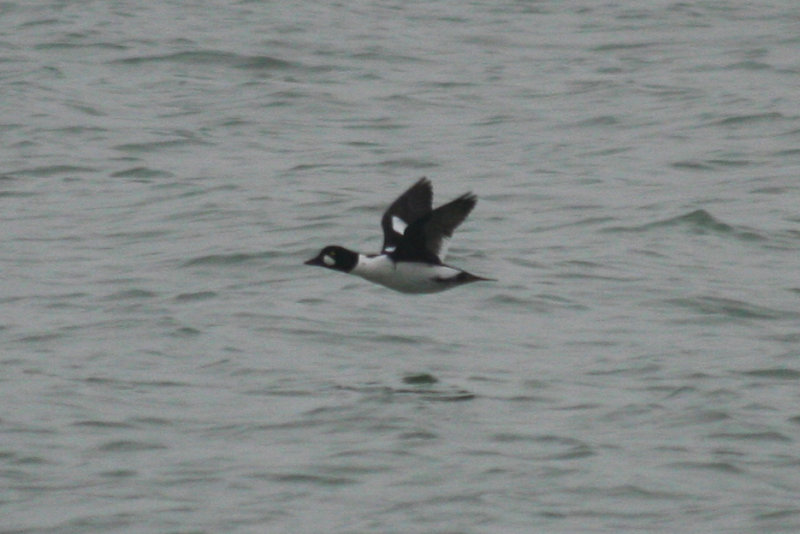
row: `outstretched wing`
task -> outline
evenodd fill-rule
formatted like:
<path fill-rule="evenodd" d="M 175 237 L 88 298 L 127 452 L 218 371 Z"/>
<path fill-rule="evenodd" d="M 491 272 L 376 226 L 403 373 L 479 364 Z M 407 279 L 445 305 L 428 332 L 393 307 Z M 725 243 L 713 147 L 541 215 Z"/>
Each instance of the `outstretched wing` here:
<path fill-rule="evenodd" d="M 435 263 L 441 263 L 445 258 L 449 242 L 454 230 L 463 222 L 475 206 L 477 202 L 477 197 L 471 193 L 467 193 L 432 211 L 408 226 L 393 256 L 396 260 L 415 261 L 429 261 Z"/>
<path fill-rule="evenodd" d="M 391 253 L 395 251 L 402 240 L 405 232 L 408 227 L 431 212 L 433 192 L 431 182 L 425 177 L 423 177 L 395 200 L 382 216 L 381 224 L 384 235 L 384 240 L 381 253 Z"/>

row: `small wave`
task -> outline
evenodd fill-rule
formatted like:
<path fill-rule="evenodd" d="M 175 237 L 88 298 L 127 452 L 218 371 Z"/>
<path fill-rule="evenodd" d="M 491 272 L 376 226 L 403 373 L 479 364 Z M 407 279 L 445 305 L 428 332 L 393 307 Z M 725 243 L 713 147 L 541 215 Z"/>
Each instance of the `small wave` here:
<path fill-rule="evenodd" d="M 30 176 L 47 177 L 62 174 L 77 174 L 89 172 L 94 172 L 98 169 L 92 167 L 65 165 L 53 165 L 51 166 L 43 166 L 17 170 L 9 172 L 9 175 L 14 176 Z"/>
<path fill-rule="evenodd" d="M 600 115 L 576 122 L 567 126 L 589 127 L 596 126 L 613 126 L 619 124 L 619 119 L 614 116 L 610 115 Z"/>
<path fill-rule="evenodd" d="M 687 225 L 699 229 L 711 230 L 715 232 L 728 233 L 734 230 L 732 226 L 722 222 L 713 217 L 710 213 L 701 209 L 683 215 L 668 219 L 659 223 L 654 224 L 663 226 L 678 225 Z"/>
<path fill-rule="evenodd" d="M 751 160 L 737 159 L 728 159 L 714 158 L 716 159 L 700 160 L 683 160 L 672 163 L 671 166 L 676 169 L 682 170 L 703 171 L 711 171 L 719 169 L 721 167 L 744 167 L 752 164 Z"/>
<path fill-rule="evenodd" d="M 727 66 L 728 69 L 737 70 L 735 69 L 750 70 L 769 70 L 773 68 L 770 64 L 762 62 L 749 60 L 733 63 Z"/>
<path fill-rule="evenodd" d="M 198 292 L 186 293 L 182 293 L 176 296 L 174 299 L 177 302 L 186 302 L 209 299 L 217 296 L 217 293 L 213 291 L 200 291 Z"/>
<path fill-rule="evenodd" d="M 463 390 L 458 390 L 451 392 L 446 392 L 434 390 L 410 390 L 398 389 L 393 392 L 399 394 L 413 394 L 424 400 L 438 402 L 459 402 L 473 400 L 476 398 L 476 394 Z"/>
<path fill-rule="evenodd" d="M 605 52 L 623 50 L 623 51 L 628 50 L 645 49 L 664 44 L 657 42 L 620 42 L 616 43 L 610 43 L 596 46 L 591 50 L 598 52 Z"/>
<path fill-rule="evenodd" d="M 43 51 L 54 50 L 110 50 L 115 51 L 129 49 L 126 45 L 117 43 L 107 42 L 77 42 L 57 41 L 35 45 L 34 49 Z M 86 35 L 76 35 L 75 37 L 79 38 L 86 37 Z"/>
<path fill-rule="evenodd" d="M 118 429 L 132 429 L 136 426 L 126 422 L 99 420 L 91 419 L 93 420 L 83 420 L 72 423 L 71 426 L 90 428 L 105 429 L 117 430 Z"/>
<path fill-rule="evenodd" d="M 178 139 L 171 139 L 151 142 L 129 143 L 121 144 L 113 146 L 114 149 L 124 152 L 135 153 L 146 153 L 164 149 L 193 145 L 208 145 L 209 143 L 193 137 L 188 136 Z"/>
<path fill-rule="evenodd" d="M 180 327 L 172 331 L 169 335 L 172 337 L 183 338 L 194 337 L 202 334 L 202 331 L 195 328 L 189 327 Z"/>
<path fill-rule="evenodd" d="M 417 345 L 422 342 L 428 341 L 432 342 L 434 341 L 421 336 L 415 336 L 409 335 L 407 336 L 391 334 L 384 334 L 371 337 L 371 339 L 382 344 L 393 345 Z"/>
<path fill-rule="evenodd" d="M 103 298 L 103 300 L 109 301 L 118 300 L 139 299 L 156 297 L 158 293 L 142 289 L 134 288 L 132 289 L 122 290 L 114 293 Z"/>
<path fill-rule="evenodd" d="M 272 475 L 272 479 L 278 482 L 298 484 L 306 484 L 326 486 L 336 486 L 353 484 L 357 481 L 349 477 L 333 476 L 329 476 L 316 474 L 302 473 L 287 473 L 289 474 Z"/>
<path fill-rule="evenodd" d="M 102 452 L 135 452 L 153 450 L 166 449 L 167 447 L 161 443 L 129 440 L 115 440 L 103 444 L 98 447 L 98 450 Z"/>
<path fill-rule="evenodd" d="M 711 471 L 729 474 L 742 474 L 743 470 L 728 462 L 676 462 L 671 464 L 672 467 L 685 469 L 707 471 Z"/>
<path fill-rule="evenodd" d="M 492 441 L 499 443 L 513 443 L 524 442 L 535 443 L 538 450 L 540 451 L 539 456 L 541 460 L 571 460 L 584 458 L 596 455 L 596 452 L 592 446 L 586 442 L 569 437 L 554 435 L 535 435 L 513 432 L 503 432 L 495 434 L 491 437 Z"/>
<path fill-rule="evenodd" d="M 48 342 L 56 340 L 61 338 L 65 336 L 65 334 L 61 332 L 54 332 L 52 333 L 41 333 L 28 335 L 18 338 L 16 341 L 23 343 L 37 343 Z"/>
<path fill-rule="evenodd" d="M 0 191 L 0 198 L 24 198 L 33 197 L 38 194 L 34 192 L 24 191 Z"/>
<path fill-rule="evenodd" d="M 150 63 L 162 63 L 166 62 L 191 64 L 204 66 L 213 65 L 229 66 L 236 68 L 262 70 L 285 69 L 294 66 L 291 62 L 264 55 L 248 56 L 229 52 L 210 50 L 201 50 L 199 51 L 185 51 L 166 54 L 128 57 L 111 61 L 115 64 L 132 65 L 140 65 Z"/>
<path fill-rule="evenodd" d="M 120 171 L 115 172 L 110 175 L 111 177 L 132 178 L 137 178 L 141 179 L 148 178 L 169 178 L 175 176 L 171 172 L 157 169 L 152 169 L 147 167 L 137 166 L 139 167 L 134 167 Z"/>
<path fill-rule="evenodd" d="M 186 261 L 180 267 L 210 266 L 215 266 L 238 265 L 253 260 L 263 259 L 273 255 L 270 253 L 261 253 L 255 254 L 237 253 L 231 254 L 220 254 L 200 256 Z"/>
<path fill-rule="evenodd" d="M 423 372 L 409 374 L 403 377 L 403 382 L 407 387 L 399 387 L 378 385 L 360 386 L 338 386 L 342 390 L 359 392 L 363 394 L 378 395 L 383 398 L 398 396 L 408 396 L 434 402 L 459 402 L 473 400 L 478 396 L 474 393 L 458 387 L 440 384 L 438 378 L 428 373 Z"/>
<path fill-rule="evenodd" d="M 699 209 L 682 215 L 633 227 L 615 227 L 603 230 L 613 232 L 644 232 L 664 228 L 684 228 L 698 234 L 705 234 L 712 233 L 722 235 L 730 235 L 743 240 L 765 240 L 764 237 L 752 230 L 734 227 L 714 217 L 704 209 Z"/>
<path fill-rule="evenodd" d="M 720 315 L 740 319 L 766 319 L 764 320 L 787 318 L 788 315 L 797 315 L 792 313 L 768 308 L 733 299 L 705 296 L 698 296 L 698 297 L 670 299 L 666 302 L 687 308 L 705 315 Z"/>
<path fill-rule="evenodd" d="M 788 380 L 795 380 L 800 379 L 800 371 L 788 368 L 767 368 L 763 369 L 754 369 L 749 371 L 745 371 L 740 374 L 752 377 Z"/>
<path fill-rule="evenodd" d="M 398 159 L 393 159 L 381 161 L 379 165 L 386 168 L 411 169 L 423 170 L 437 167 L 438 163 L 412 158 L 402 158 Z"/>
<path fill-rule="evenodd" d="M 503 305 L 526 306 L 530 305 L 530 299 L 518 293 L 508 293 L 504 294 L 500 293 L 494 295 L 487 300 L 491 303 Z"/>
<path fill-rule="evenodd" d="M 439 380 L 434 376 L 428 373 L 419 373 L 415 374 L 407 375 L 403 377 L 403 383 L 413 385 L 417 385 L 424 384 L 428 385 L 437 383 Z"/>
<path fill-rule="evenodd" d="M 711 434 L 709 437 L 718 439 L 733 440 L 759 441 L 782 442 L 792 442 L 793 440 L 788 436 L 779 432 L 771 431 L 759 431 L 757 432 L 727 432 Z"/>
<path fill-rule="evenodd" d="M 717 120 L 712 123 L 712 125 L 723 126 L 733 126 L 746 125 L 759 122 L 769 122 L 786 118 L 784 115 L 778 112 L 769 112 L 767 113 L 738 115 Z"/>

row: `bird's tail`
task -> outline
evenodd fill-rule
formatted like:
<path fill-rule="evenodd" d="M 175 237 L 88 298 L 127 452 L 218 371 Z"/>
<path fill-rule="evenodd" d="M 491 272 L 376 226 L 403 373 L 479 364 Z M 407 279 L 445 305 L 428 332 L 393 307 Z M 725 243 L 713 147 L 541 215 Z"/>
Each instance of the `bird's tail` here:
<path fill-rule="evenodd" d="M 482 281 L 497 281 L 497 279 L 488 278 L 482 277 L 469 273 L 465 271 L 463 271 L 456 276 L 456 280 L 460 283 L 466 283 Z"/>

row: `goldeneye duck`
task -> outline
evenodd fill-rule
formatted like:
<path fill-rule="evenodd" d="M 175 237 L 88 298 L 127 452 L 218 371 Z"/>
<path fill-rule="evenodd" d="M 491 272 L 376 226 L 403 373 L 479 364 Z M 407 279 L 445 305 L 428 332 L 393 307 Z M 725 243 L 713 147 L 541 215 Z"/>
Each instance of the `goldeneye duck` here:
<path fill-rule="evenodd" d="M 477 197 L 471 193 L 467 193 L 433 210 L 432 205 L 432 183 L 424 176 L 395 200 L 383 215 L 381 222 L 384 235 L 383 245 L 380 254 L 366 255 L 352 251 L 340 246 L 327 246 L 315 257 L 305 262 L 306 265 L 318 266 L 359 276 L 367 280 L 404 293 L 434 293 L 472 282 L 494 280 L 474 275 L 443 263 L 452 233 L 466 218 L 477 203 Z"/>

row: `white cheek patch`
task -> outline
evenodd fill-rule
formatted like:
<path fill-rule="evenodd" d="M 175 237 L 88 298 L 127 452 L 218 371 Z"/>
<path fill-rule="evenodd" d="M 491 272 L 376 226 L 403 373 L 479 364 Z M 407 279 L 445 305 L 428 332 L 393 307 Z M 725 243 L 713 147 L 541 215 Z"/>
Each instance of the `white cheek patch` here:
<path fill-rule="evenodd" d="M 396 216 L 392 216 L 392 228 L 397 234 L 403 235 L 407 227 L 406 222 L 402 220 L 402 219 L 395 215 Z"/>
<path fill-rule="evenodd" d="M 335 265 L 336 263 L 335 259 L 333 258 L 329 255 L 325 255 L 323 258 L 323 262 L 325 265 L 330 267 Z"/>

